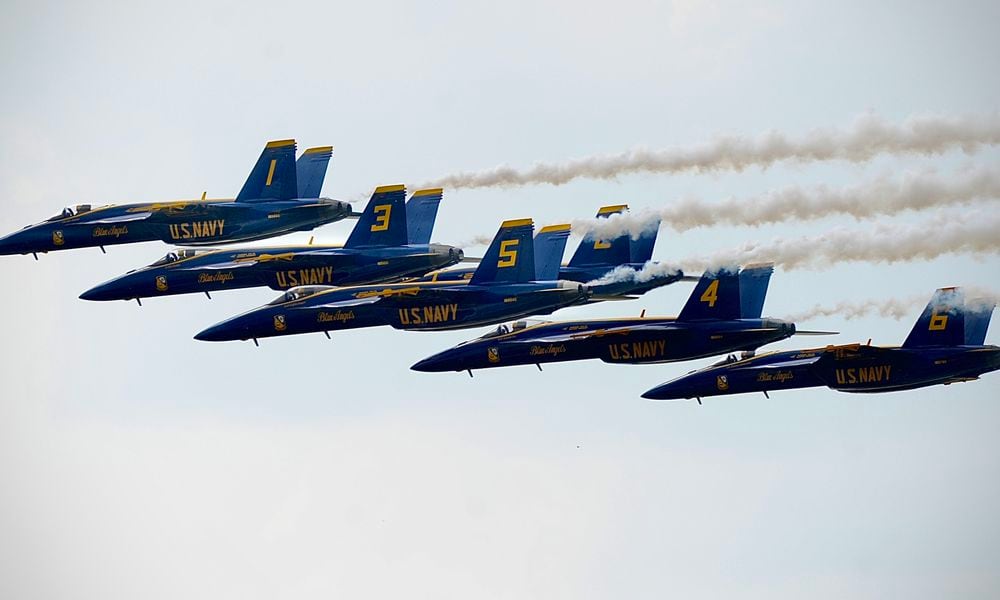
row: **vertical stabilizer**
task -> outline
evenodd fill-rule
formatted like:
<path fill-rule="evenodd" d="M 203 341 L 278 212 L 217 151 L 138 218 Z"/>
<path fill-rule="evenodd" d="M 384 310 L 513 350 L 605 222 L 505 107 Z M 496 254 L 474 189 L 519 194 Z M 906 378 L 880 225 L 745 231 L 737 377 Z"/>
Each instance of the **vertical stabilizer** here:
<path fill-rule="evenodd" d="M 276 200 L 289 200 L 298 197 L 295 151 L 296 145 L 293 139 L 268 142 L 236 198 L 236 202 L 246 202 Z"/>
<path fill-rule="evenodd" d="M 535 260 L 532 235 L 533 231 L 533 221 L 529 219 L 503 221 L 497 234 L 470 280 L 471 284 L 502 283 L 525 283 L 535 280 Z"/>

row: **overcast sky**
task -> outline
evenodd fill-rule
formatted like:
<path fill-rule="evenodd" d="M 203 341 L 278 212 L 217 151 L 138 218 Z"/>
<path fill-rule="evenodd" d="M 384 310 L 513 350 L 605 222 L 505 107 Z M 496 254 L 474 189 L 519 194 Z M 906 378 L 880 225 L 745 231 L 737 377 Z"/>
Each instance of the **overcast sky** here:
<path fill-rule="evenodd" d="M 376 329 L 240 343 L 201 344 L 190 337 L 206 326 L 272 299 L 275 291 L 252 290 L 124 303 L 87 303 L 76 297 L 90 286 L 157 259 L 169 246 L 149 244 L 0 258 L 5 328 L 0 353 L 0 598 L 315 598 L 348 597 L 487 598 L 942 598 L 994 598 L 1000 595 L 1000 455 L 998 374 L 965 384 L 883 395 L 848 395 L 821 388 L 672 404 L 641 400 L 642 391 L 710 361 L 653 366 L 616 366 L 595 362 L 492 370 L 468 375 L 411 373 L 411 363 L 484 331 L 426 333 Z M 982 115 L 999 110 L 997 2 L 471 2 L 405 2 L 3 2 L 0 6 L 0 232 L 7 233 L 78 203 L 118 203 L 235 195 L 266 140 L 296 137 L 300 147 L 336 146 L 323 195 L 361 202 L 376 185 L 425 182 L 457 171 L 707 142 L 718 134 L 805 133 L 816 127 L 842 128 L 869 111 L 895 123 L 914 115 Z M 996 166 L 1000 151 L 880 157 L 864 163 L 799 163 L 709 175 L 643 175 L 506 189 L 445 190 L 434 240 L 452 244 L 493 233 L 502 219 L 533 217 L 538 224 L 568 222 L 611 202 L 652 209 L 691 195 L 712 201 L 758 194 L 789 184 L 847 186 L 869 178 L 935 170 L 944 177 L 972 166 Z M 940 285 L 999 287 L 1000 258 L 960 255 L 890 265 L 858 263 L 774 273 L 764 314 L 781 318 L 819 303 L 928 296 Z M 661 233 L 655 258 L 666 261 L 760 240 L 872 225 L 843 216 L 756 228 L 725 226 Z M 799 327 L 841 331 L 835 338 L 792 338 L 773 350 L 829 342 L 901 343 L 920 310 L 903 319 L 819 317 Z M 681 282 L 637 300 L 566 310 L 558 318 L 677 313 L 693 287 Z M 879 219 L 887 223 L 946 221 L 962 207 Z M 343 222 L 314 231 L 318 241 L 343 241 L 353 223 Z"/>

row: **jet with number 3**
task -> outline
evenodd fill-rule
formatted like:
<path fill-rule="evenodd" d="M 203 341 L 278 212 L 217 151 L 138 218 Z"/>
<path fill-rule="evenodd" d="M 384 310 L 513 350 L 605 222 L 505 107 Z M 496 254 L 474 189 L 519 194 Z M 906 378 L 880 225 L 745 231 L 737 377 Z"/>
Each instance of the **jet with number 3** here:
<path fill-rule="evenodd" d="M 464 259 L 464 251 L 453 246 L 429 243 L 442 195 L 441 188 L 417 191 L 407 202 L 403 185 L 377 187 L 344 246 L 306 245 L 199 250 L 193 249 L 174 250 L 152 265 L 128 273 L 84 292 L 80 297 L 87 300 L 127 300 L 178 294 L 197 293 L 265 286 L 279 290 L 305 285 L 355 285 L 390 281 L 417 276 L 458 263 Z"/>

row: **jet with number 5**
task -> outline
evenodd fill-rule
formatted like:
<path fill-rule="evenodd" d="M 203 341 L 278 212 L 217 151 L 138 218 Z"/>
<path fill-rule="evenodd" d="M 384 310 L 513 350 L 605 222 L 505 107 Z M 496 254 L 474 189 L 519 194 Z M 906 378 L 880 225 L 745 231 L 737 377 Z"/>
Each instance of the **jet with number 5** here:
<path fill-rule="evenodd" d="M 310 286 L 291 289 L 271 303 L 210 327 L 196 335 L 196 339 L 206 341 L 245 340 L 284 335 L 320 332 L 385 325 L 404 330 L 450 330 L 499 323 L 509 319 L 548 313 L 595 298 L 595 291 L 581 283 L 555 279 L 537 280 L 532 219 L 505 221 L 472 276 L 469 280 L 413 281 L 394 284 L 331 288 Z M 568 226 L 558 226 L 554 243 L 560 255 L 568 233 Z"/>
<path fill-rule="evenodd" d="M 37 224 L 0 238 L 0 254 L 32 254 L 86 247 L 103 247 L 110 245 L 159 240 L 169 243 L 193 246 L 263 239 L 295 231 L 304 231 L 352 216 L 350 203 L 318 197 L 320 187 L 315 185 L 317 172 L 324 172 L 332 154 L 332 147 L 313 148 L 306 151 L 300 161 L 300 168 L 306 168 L 310 175 L 303 187 L 310 189 L 305 195 L 301 194 L 297 174 L 294 139 L 268 142 L 235 200 L 192 200 L 104 206 L 78 205 Z"/>
<path fill-rule="evenodd" d="M 760 317 L 772 269 L 772 264 L 704 273 L 678 317 L 637 317 L 545 322 L 530 325 L 525 322 L 504 325 L 480 338 L 468 341 L 420 361 L 410 368 L 425 372 L 471 371 L 477 369 L 595 359 L 616 364 L 649 364 L 688 360 L 740 351 L 752 353 L 761 346 L 787 338 L 797 333 L 794 323 Z M 824 332 L 797 332 L 815 334 Z"/>
<path fill-rule="evenodd" d="M 305 245 L 201 250 L 189 249 L 176 250 L 151 265 L 128 273 L 84 292 L 80 297 L 87 300 L 127 300 L 178 294 L 196 293 L 264 286 L 279 290 L 305 285 L 355 285 L 390 281 L 416 276 L 457 263 L 464 259 L 464 252 L 457 247 L 429 243 L 442 195 L 441 188 L 417 191 L 407 202 L 403 185 L 377 187 L 344 246 Z"/>
<path fill-rule="evenodd" d="M 697 370 L 647 391 L 642 397 L 660 400 L 700 398 L 711 396 L 770 391 L 825 386 L 838 391 L 856 393 L 870 393 L 907 390 L 934 385 L 972 381 L 986 373 L 1000 369 L 1000 347 L 984 344 L 989 322 L 996 304 L 991 300 L 973 300 L 967 303 L 960 288 L 943 288 L 936 291 L 901 347 L 883 347 L 857 344 L 770 353 L 738 360 L 732 357 L 709 367 Z"/>

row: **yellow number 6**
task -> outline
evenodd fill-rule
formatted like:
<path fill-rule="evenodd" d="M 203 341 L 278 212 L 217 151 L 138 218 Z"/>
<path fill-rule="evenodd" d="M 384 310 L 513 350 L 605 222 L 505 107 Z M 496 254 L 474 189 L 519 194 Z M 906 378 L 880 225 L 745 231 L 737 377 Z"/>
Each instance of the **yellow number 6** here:
<path fill-rule="evenodd" d="M 928 330 L 933 331 L 942 331 L 946 329 L 948 320 L 948 315 L 940 315 L 934 312 L 931 317 L 929 325 Z"/>

